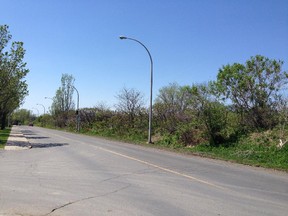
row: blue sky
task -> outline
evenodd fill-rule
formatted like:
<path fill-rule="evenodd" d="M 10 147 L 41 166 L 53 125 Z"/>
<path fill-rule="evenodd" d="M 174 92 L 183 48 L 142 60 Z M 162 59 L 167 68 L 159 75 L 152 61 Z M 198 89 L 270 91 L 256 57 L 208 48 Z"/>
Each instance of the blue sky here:
<path fill-rule="evenodd" d="M 272 59 L 282 59 L 285 63 L 283 68 L 287 71 L 288 53 L 288 0 L 282 0 L 51 0 L 47 1 L 31 0 L 0 0 L 1 9 L 0 18 L 0 24 L 8 24 L 14 41 L 23 41 L 26 51 L 25 60 L 30 71 L 27 80 L 29 87 L 29 92 L 22 107 L 27 109 L 38 108 L 41 114 L 44 109 L 36 103 L 42 104 L 48 109 L 52 101 L 43 97 L 53 97 L 60 84 L 61 75 L 65 73 L 72 74 L 75 79 L 75 86 L 80 92 L 80 107 L 92 107 L 103 102 L 112 108 L 117 102 L 116 96 L 123 87 L 134 88 L 144 93 L 148 105 L 150 78 L 150 62 L 147 54 L 143 47 L 132 41 L 119 39 L 119 35 L 125 35 L 139 40 L 147 46 L 151 53 L 154 63 L 154 80 L 153 97 L 156 98 L 159 89 L 171 83 L 176 82 L 181 85 L 187 85 L 215 80 L 219 69 L 224 65 L 236 62 L 243 63 L 251 57 L 260 54 Z"/>

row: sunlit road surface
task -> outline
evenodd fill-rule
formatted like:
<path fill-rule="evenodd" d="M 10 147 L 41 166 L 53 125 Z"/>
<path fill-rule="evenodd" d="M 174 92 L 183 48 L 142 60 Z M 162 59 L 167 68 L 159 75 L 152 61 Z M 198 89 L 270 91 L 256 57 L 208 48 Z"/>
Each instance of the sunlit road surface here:
<path fill-rule="evenodd" d="M 29 127 L 21 126 L 21 130 L 33 147 L 28 150 L 8 151 L 0 150 L 0 216 L 18 215 L 25 216 L 78 216 L 101 215 L 169 215 L 218 216 L 222 215 L 231 216 L 235 215 L 248 216 L 269 216 L 288 216 L 288 174 L 259 168 L 255 168 L 214 160 L 179 154 L 86 136 L 35 127 Z"/>

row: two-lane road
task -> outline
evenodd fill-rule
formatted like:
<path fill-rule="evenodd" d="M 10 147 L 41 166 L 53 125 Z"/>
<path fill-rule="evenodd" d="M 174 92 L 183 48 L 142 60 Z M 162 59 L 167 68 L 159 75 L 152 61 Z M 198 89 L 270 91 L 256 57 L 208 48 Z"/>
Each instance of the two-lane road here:
<path fill-rule="evenodd" d="M 20 126 L 22 131 L 32 145 L 32 149 L 19 151 L 0 151 L 0 216 L 5 215 L 40 216 L 49 215 L 53 216 L 108 215 L 172 215 L 231 216 L 235 215 L 260 216 L 270 215 L 281 216 L 288 216 L 288 174 L 197 157 L 177 154 L 160 150 L 148 148 L 86 136 L 35 127 Z"/>

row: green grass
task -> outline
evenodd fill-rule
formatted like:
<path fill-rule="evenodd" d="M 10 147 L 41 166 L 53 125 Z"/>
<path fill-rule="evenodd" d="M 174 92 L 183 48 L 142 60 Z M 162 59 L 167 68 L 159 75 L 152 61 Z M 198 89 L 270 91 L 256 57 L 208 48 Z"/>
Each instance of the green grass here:
<path fill-rule="evenodd" d="M 11 130 L 10 128 L 6 128 L 8 129 L 0 130 L 0 149 L 3 149 L 5 146 Z"/>
<path fill-rule="evenodd" d="M 285 171 L 288 171 L 288 145 L 284 146 L 280 149 L 275 146 L 266 146 L 246 144 L 238 144 L 228 147 L 213 147 L 206 145 L 200 145 L 193 148 L 188 149 L 191 153 L 198 154 L 202 156 L 230 161 L 242 164 L 260 167 L 269 168 Z"/>
<path fill-rule="evenodd" d="M 204 144 L 193 146 L 186 147 L 177 143 L 177 140 L 166 142 L 166 147 L 163 139 L 158 143 L 155 145 L 160 145 L 165 148 L 178 152 L 197 155 L 210 158 L 219 159 L 252 166 L 268 168 L 284 171 L 288 172 L 288 141 L 282 148 L 278 148 L 277 145 L 279 142 L 280 132 L 282 132 L 277 129 L 260 132 L 257 132 L 249 134 L 239 138 L 239 140 L 234 143 L 226 143 L 222 145 L 218 146 L 212 146 L 208 144 Z M 287 133 L 284 137 L 288 137 L 288 129 L 284 132 Z"/>
<path fill-rule="evenodd" d="M 80 133 L 92 136 L 95 136 L 105 138 L 112 140 L 122 141 L 130 143 L 139 144 L 145 144 L 147 140 L 146 141 L 146 136 L 143 136 L 143 134 L 135 133 L 127 133 L 124 135 L 120 135 L 110 130 L 97 131 L 93 130 L 87 130 L 83 131 L 83 129 Z"/>

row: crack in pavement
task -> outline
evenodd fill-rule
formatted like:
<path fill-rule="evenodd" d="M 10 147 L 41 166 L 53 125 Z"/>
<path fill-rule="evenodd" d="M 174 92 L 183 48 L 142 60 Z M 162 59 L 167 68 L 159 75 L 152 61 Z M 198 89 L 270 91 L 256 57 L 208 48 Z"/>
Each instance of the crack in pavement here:
<path fill-rule="evenodd" d="M 125 186 L 116 190 L 109 192 L 108 192 L 104 194 L 93 196 L 88 197 L 81 199 L 70 202 L 67 203 L 61 206 L 57 207 L 52 210 L 47 214 L 46 214 L 42 216 L 47 216 L 53 214 L 51 213 L 55 213 L 58 210 L 66 207 L 67 206 L 77 203 L 88 200 L 100 197 L 103 197 L 108 195 L 113 194 L 126 189 L 132 185 L 130 184 L 129 184 Z"/>
<path fill-rule="evenodd" d="M 128 184 L 128 185 L 119 189 L 103 194 L 100 195 L 87 197 L 82 199 L 70 202 L 67 203 L 63 205 L 53 209 L 52 211 L 47 214 L 46 214 L 42 216 L 46 216 L 50 215 L 56 211 L 70 205 L 87 200 L 96 198 L 105 196 L 116 193 L 127 188 L 131 186 L 131 184 Z M 115 176 L 110 178 L 108 178 L 99 182 L 100 183 L 113 180 L 114 179 L 120 178 L 124 176 L 126 176 L 138 174 L 143 174 L 147 173 L 148 170 L 151 170 L 151 168 L 146 168 L 146 169 L 135 171 L 137 172 L 133 172 L 120 175 Z"/>

